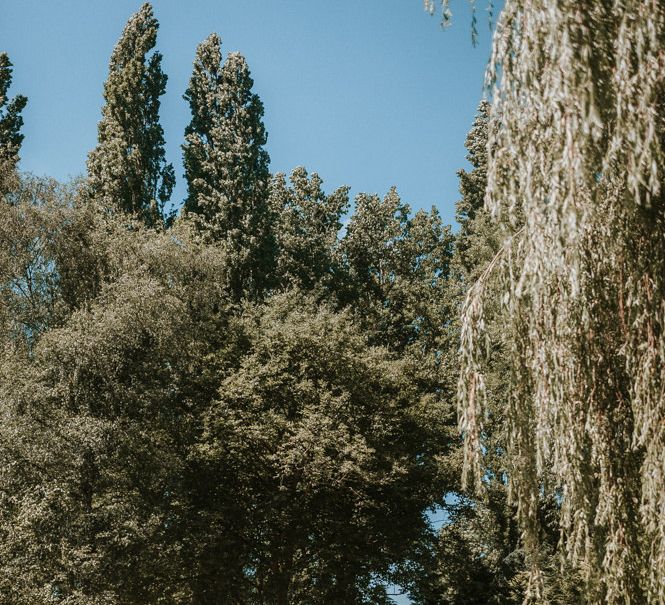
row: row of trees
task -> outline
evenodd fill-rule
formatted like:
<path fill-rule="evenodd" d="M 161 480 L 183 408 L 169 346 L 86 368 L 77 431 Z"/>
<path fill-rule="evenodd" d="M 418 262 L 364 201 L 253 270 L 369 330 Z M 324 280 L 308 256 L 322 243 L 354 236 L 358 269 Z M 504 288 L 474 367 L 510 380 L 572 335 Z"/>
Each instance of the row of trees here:
<path fill-rule="evenodd" d="M 112 54 L 96 148 L 89 154 L 87 179 L 66 185 L 17 173 L 23 98 L 7 99 L 12 67 L 3 54 L 2 97 L 3 200 L 0 209 L 0 593 L 7 604 L 288 603 L 388 603 L 387 583 L 399 582 L 424 603 L 436 602 L 444 589 L 435 585 L 437 539 L 427 513 L 459 488 L 458 439 L 454 430 L 455 318 L 460 283 L 454 275 L 455 238 L 435 210 L 412 213 L 393 188 L 384 196 L 360 195 L 342 233 L 342 222 L 349 208 L 347 187 L 325 194 L 320 177 L 297 167 L 288 178 L 270 174 L 262 107 L 243 57 L 232 52 L 223 60 L 219 38 L 213 34 L 199 46 L 186 95 L 192 115 L 183 146 L 187 196 L 179 216 L 163 213 L 174 184 L 173 168 L 166 164 L 158 107 L 166 82 L 155 47 L 158 24 L 149 4 L 130 19 Z"/>

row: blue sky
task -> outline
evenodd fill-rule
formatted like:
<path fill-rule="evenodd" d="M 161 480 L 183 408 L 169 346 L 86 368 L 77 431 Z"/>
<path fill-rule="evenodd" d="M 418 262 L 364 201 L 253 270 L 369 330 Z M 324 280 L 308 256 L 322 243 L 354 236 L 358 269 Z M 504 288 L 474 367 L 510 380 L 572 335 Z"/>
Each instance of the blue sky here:
<path fill-rule="evenodd" d="M 392 184 L 414 208 L 437 206 L 447 223 L 454 220 L 454 204 L 458 197 L 456 170 L 465 166 L 463 142 L 483 91 L 483 76 L 490 44 L 487 17 L 479 3 L 480 44 L 473 48 L 470 39 L 470 6 L 463 0 L 451 3 L 455 14 L 454 26 L 442 32 L 438 18 L 424 13 L 422 0 L 155 0 L 153 4 L 160 26 L 158 45 L 169 80 L 161 115 L 167 141 L 168 160 L 175 164 L 178 181 L 174 199 L 178 203 L 184 195 L 180 146 L 189 111 L 182 95 L 187 86 L 196 45 L 213 30 L 223 38 L 223 51 L 238 50 L 247 58 L 255 83 L 255 90 L 264 102 L 272 171 L 290 172 L 298 164 L 321 174 L 326 190 L 349 184 L 353 196 L 360 191 L 385 193 Z M 87 152 L 94 146 L 109 56 L 127 18 L 140 7 L 140 0 L 22 0 L 2 3 L 0 40 L 15 66 L 13 93 L 21 92 L 29 97 L 25 120 L 22 169 L 62 179 L 84 173 Z"/>

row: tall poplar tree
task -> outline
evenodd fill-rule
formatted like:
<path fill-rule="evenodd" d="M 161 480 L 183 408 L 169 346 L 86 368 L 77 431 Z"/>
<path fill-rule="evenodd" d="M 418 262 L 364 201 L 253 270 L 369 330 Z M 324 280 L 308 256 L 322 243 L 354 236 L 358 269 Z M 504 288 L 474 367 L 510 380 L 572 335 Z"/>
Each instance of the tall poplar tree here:
<path fill-rule="evenodd" d="M 3 52 L 0 56 L 0 193 L 4 190 L 3 183 L 7 175 L 14 171 L 18 162 L 20 147 L 24 137 L 20 131 L 23 124 L 23 119 L 21 113 L 27 102 L 27 97 L 19 95 L 9 100 L 8 93 L 12 80 L 12 65 L 7 54 Z"/>
<path fill-rule="evenodd" d="M 265 286 L 274 262 L 275 248 L 270 226 L 271 216 L 268 198 L 270 179 L 268 154 L 264 148 L 267 136 L 262 120 L 263 104 L 252 90 L 253 82 L 245 59 L 239 53 L 230 53 L 222 65 L 221 40 L 217 34 L 211 34 L 197 49 L 191 81 L 184 97 L 189 102 L 192 118 L 185 132 L 186 141 L 183 146 L 185 171 L 188 187 L 185 211 L 191 214 L 199 227 L 210 239 L 221 243 L 226 250 L 229 266 L 229 287 L 235 299 L 259 296 Z"/>
<path fill-rule="evenodd" d="M 165 162 L 164 135 L 159 120 L 160 96 L 164 94 L 167 78 L 161 68 L 162 55 L 158 52 L 151 52 L 156 43 L 158 24 L 150 4 L 146 3 L 128 22 L 111 56 L 108 78 L 104 86 L 105 105 L 102 110 L 102 119 L 98 126 L 98 145 L 88 156 L 89 192 L 109 208 L 140 217 L 148 225 L 160 225 L 163 220 L 163 207 L 170 197 L 175 181 L 173 167 Z"/>

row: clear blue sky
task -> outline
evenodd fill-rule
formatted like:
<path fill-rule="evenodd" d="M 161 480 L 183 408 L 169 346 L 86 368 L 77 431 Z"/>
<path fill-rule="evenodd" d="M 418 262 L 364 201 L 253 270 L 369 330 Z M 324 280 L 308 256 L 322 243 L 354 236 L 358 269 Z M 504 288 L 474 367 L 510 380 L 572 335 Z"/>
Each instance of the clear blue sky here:
<path fill-rule="evenodd" d="M 470 41 L 470 8 L 464 0 L 451 3 L 456 16 L 454 26 L 442 32 L 438 18 L 424 13 L 422 0 L 154 0 L 153 5 L 160 24 L 158 47 L 164 56 L 163 67 L 169 78 L 161 115 L 167 141 L 168 159 L 175 165 L 178 181 L 174 199 L 178 203 L 184 195 L 180 146 L 189 111 L 182 95 L 186 88 L 196 45 L 213 30 L 223 37 L 223 51 L 238 50 L 247 57 L 257 91 L 264 103 L 272 172 L 288 172 L 300 164 L 322 176 L 326 190 L 350 184 L 353 195 L 361 191 L 385 193 L 392 184 L 414 208 L 438 206 L 446 222 L 452 222 L 458 196 L 456 170 L 465 166 L 463 142 L 483 90 L 483 73 L 489 53 L 490 39 L 485 11 L 479 10 L 480 44 L 474 48 Z M 109 56 L 127 18 L 140 7 L 140 0 L 23 0 L 2 2 L 0 49 L 8 52 L 15 66 L 13 92 L 27 94 L 22 169 L 62 179 L 84 173 L 87 152 L 94 146 Z"/>

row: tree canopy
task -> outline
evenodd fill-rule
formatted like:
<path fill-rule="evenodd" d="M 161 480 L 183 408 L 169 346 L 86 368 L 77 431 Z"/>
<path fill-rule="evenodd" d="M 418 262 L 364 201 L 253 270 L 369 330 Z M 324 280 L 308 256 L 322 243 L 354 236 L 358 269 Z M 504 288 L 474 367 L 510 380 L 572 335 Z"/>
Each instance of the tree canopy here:
<path fill-rule="evenodd" d="M 628 604 L 665 603 L 665 196 L 663 189 L 665 9 L 660 1 L 507 0 L 498 20 L 488 74 L 488 100 L 481 102 L 466 140 L 468 168 L 459 171 L 458 230 L 444 224 L 437 209 L 414 211 L 393 186 L 383 195 L 362 191 L 350 202 L 348 186 L 328 191 L 318 173 L 299 165 L 290 175 L 270 173 L 263 105 L 241 53 L 222 54 L 221 38 L 213 33 L 198 46 L 185 98 L 191 114 L 182 145 L 187 193 L 180 212 L 164 213 L 175 184 L 158 115 L 167 80 L 156 45 L 158 23 L 148 3 L 130 18 L 111 57 L 96 148 L 88 154 L 88 177 L 65 183 L 20 172 L 24 96 L 8 97 L 14 66 L 0 53 L 0 598 L 7 605 L 186 605 L 390 604 L 389 586 L 400 585 L 416 605 Z M 450 21 L 448 1 L 442 0 L 443 21 Z"/>
<path fill-rule="evenodd" d="M 2 195 L 0 206 L 0 526 L 0 592 L 7 604 L 169 604 L 389 603 L 389 582 L 414 582 L 436 537 L 426 511 L 440 503 L 457 478 L 446 461 L 455 449 L 453 385 L 441 349 L 449 310 L 445 294 L 454 237 L 435 211 L 412 214 L 393 187 L 385 198 L 361 193 L 344 232 L 342 225 L 349 208 L 348 187 L 325 193 L 321 177 L 299 166 L 289 178 L 269 173 L 262 105 L 241 54 L 230 53 L 222 61 L 220 37 L 212 33 L 198 48 L 186 97 L 192 114 L 183 145 L 187 197 L 181 214 L 165 220 L 163 205 L 172 189 L 172 169 L 165 164 L 158 103 L 167 83 L 155 45 L 158 24 L 148 4 L 129 20 L 112 55 L 97 146 L 89 155 L 87 179 L 66 184 L 21 174 Z"/>

